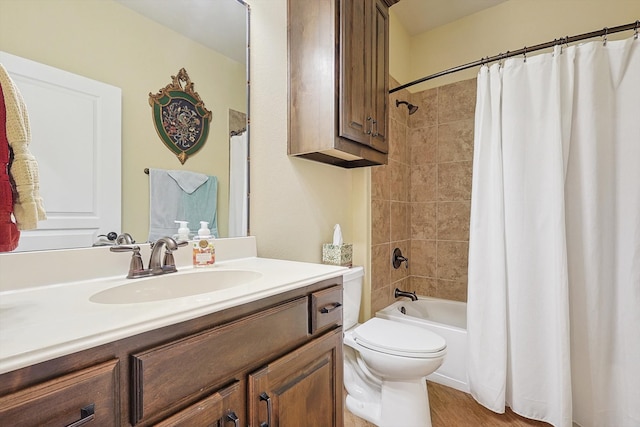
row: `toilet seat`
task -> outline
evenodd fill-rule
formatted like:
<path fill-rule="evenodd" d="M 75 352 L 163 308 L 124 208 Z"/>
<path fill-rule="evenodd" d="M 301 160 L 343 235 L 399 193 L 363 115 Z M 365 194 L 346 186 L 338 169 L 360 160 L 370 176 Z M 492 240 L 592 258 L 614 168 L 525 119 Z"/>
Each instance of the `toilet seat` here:
<path fill-rule="evenodd" d="M 356 343 L 366 348 L 383 353 L 399 356 L 418 358 L 431 358 L 442 357 L 446 352 L 446 341 L 442 337 L 426 329 L 380 318 L 373 318 L 353 329 L 353 337 Z"/>

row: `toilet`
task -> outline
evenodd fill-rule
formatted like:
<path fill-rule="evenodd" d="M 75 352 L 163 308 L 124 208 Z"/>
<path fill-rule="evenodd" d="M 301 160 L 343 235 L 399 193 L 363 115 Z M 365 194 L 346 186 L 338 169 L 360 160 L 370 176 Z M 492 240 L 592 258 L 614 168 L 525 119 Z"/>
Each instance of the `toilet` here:
<path fill-rule="evenodd" d="M 425 329 L 381 318 L 373 318 L 359 325 L 358 320 L 362 290 L 364 271 L 363 267 L 352 267 L 343 277 L 344 375 L 344 383 L 347 393 L 346 408 L 355 415 L 381 427 L 432 427 L 425 377 L 433 372 L 443 363 L 446 352 L 446 342 L 442 337 Z"/>

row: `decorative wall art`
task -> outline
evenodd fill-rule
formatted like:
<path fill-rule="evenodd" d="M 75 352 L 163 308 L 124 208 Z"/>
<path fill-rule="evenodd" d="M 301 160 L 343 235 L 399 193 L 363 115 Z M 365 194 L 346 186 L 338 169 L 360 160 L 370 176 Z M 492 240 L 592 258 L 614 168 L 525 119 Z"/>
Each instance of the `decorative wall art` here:
<path fill-rule="evenodd" d="M 176 76 L 171 76 L 172 83 L 163 88 L 156 94 L 149 93 L 149 102 L 152 108 L 154 126 L 163 143 L 176 155 L 183 165 L 188 157 L 200 150 L 206 141 L 212 116 L 211 111 L 206 109 L 203 101 L 195 90 L 186 70 L 182 67 Z"/>

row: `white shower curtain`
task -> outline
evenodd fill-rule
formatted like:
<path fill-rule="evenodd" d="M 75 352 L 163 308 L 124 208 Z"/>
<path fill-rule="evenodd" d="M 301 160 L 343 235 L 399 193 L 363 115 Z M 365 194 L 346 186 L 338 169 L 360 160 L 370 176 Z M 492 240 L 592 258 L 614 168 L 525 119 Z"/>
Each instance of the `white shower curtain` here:
<path fill-rule="evenodd" d="M 247 133 L 246 131 L 241 134 L 230 137 L 230 166 L 229 177 L 230 181 L 229 188 L 229 237 L 242 237 L 247 235 L 248 225 L 248 146 Z"/>
<path fill-rule="evenodd" d="M 499 413 L 508 405 L 520 415 L 546 421 L 556 426 L 571 426 L 573 419 L 582 426 L 640 427 L 640 202 L 640 41 L 632 39 L 622 41 L 589 43 L 523 59 L 514 57 L 501 66 L 483 67 L 478 76 L 469 258 L 468 318 L 468 369 L 471 394 L 483 405 Z"/>

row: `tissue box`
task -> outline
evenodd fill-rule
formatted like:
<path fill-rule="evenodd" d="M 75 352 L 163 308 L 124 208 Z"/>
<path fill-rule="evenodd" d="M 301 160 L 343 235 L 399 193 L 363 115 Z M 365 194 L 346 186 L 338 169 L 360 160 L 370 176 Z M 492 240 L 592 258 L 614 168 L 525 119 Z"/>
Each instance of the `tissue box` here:
<path fill-rule="evenodd" d="M 353 245 L 351 244 L 333 245 L 335 244 L 323 244 L 322 251 L 322 263 L 327 264 L 352 267 L 352 261 Z"/>

